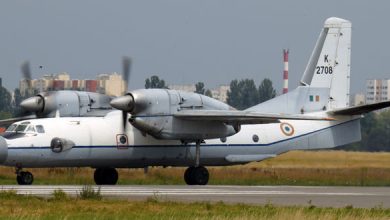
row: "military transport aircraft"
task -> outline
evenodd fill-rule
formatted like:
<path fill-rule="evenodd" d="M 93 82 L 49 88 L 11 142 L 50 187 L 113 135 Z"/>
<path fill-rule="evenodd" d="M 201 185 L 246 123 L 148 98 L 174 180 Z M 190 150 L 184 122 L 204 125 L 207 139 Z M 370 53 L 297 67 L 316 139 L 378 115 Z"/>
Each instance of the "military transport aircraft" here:
<path fill-rule="evenodd" d="M 204 185 L 208 183 L 209 174 L 205 166 L 220 166 L 240 164 L 264 160 L 294 149 L 308 149 L 331 148 L 361 140 L 360 121 L 361 115 L 370 111 L 390 106 L 390 101 L 354 107 L 349 107 L 351 30 L 351 22 L 338 18 L 328 18 L 325 23 L 301 80 L 301 85 L 292 91 L 242 111 L 236 110 L 226 104 L 211 98 L 198 94 L 165 89 L 142 89 L 129 92 L 123 96 L 114 98 L 81 92 L 63 91 L 47 95 L 43 94 L 30 98 L 21 105 L 36 113 L 37 118 L 19 121 L 11 124 L 0 139 L 0 164 L 15 167 L 19 184 L 32 184 L 34 176 L 23 168 L 42 167 L 95 167 L 94 179 L 97 184 L 117 184 L 118 174 L 115 168 L 142 168 L 150 166 L 167 166 L 188 167 L 184 174 L 185 183 L 192 185 Z M 124 75 L 129 76 L 130 60 L 124 59 Z"/>

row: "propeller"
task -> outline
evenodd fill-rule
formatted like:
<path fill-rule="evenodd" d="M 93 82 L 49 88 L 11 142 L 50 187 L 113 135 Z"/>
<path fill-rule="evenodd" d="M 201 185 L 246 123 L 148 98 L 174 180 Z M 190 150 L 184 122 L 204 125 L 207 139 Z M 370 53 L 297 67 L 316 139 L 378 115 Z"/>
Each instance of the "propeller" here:
<path fill-rule="evenodd" d="M 26 82 L 27 87 L 25 91 L 26 92 L 25 95 L 30 96 L 32 92 L 32 76 L 29 62 L 27 61 L 26 61 L 21 64 L 21 71 L 23 80 Z M 27 100 L 23 100 L 20 104 L 20 106 L 21 108 L 17 110 L 16 114 L 15 112 L 15 117 L 20 118 L 18 117 L 22 118 L 27 116 L 31 116 L 31 110 L 26 105 L 26 104 L 29 106 L 31 105 L 31 101 L 29 101 L 26 103 L 24 102 Z"/>
<path fill-rule="evenodd" d="M 43 110 L 45 102 L 44 98 L 42 95 L 38 95 L 26 99 L 21 102 L 20 105 L 23 110 L 24 110 L 22 114 L 31 114 L 31 112 L 38 112 Z M 29 96 L 33 95 L 32 80 L 32 76 L 31 72 L 30 63 L 26 61 L 22 63 L 21 68 L 22 75 L 25 80 L 27 84 L 27 96 Z"/>
<path fill-rule="evenodd" d="M 127 90 L 129 82 L 131 69 L 131 65 L 132 63 L 130 58 L 125 56 L 122 60 L 123 73 L 122 71 L 124 82 L 125 80 L 126 90 Z M 123 130 L 125 133 L 127 125 L 128 113 L 127 111 L 122 110 L 122 122 Z M 114 108 L 117 102 L 118 104 L 118 100 L 115 99 L 110 103 Z M 127 98 L 127 96 L 121 96 L 123 97 L 118 97 L 121 98 Z M 119 100 L 122 104 L 124 102 L 120 100 Z M 131 101 L 128 103 L 132 102 L 132 98 L 131 96 Z"/>

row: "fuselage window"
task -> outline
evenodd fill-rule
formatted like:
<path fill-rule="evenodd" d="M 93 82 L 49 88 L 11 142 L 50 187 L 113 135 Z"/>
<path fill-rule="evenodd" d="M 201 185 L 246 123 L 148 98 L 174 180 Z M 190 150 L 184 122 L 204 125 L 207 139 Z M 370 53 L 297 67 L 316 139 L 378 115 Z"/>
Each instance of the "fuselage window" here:
<path fill-rule="evenodd" d="M 224 143 L 228 140 L 227 139 L 226 137 L 222 137 L 224 138 L 220 138 L 220 140 L 223 144 Z"/>
<path fill-rule="evenodd" d="M 36 127 L 36 131 L 39 133 L 45 133 L 44 127 L 41 125 L 37 125 Z"/>

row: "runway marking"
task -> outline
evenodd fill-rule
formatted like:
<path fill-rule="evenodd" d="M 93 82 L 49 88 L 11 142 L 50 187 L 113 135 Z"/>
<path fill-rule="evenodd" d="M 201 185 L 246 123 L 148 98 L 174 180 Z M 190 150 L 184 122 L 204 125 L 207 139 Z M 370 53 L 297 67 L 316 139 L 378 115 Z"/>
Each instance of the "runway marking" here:
<path fill-rule="evenodd" d="M 251 190 L 243 189 L 240 187 L 216 187 L 212 186 L 207 188 L 194 188 L 172 189 L 160 187 L 115 186 L 93 186 L 92 188 L 96 190 L 100 189 L 100 193 L 104 196 L 140 196 L 163 195 L 189 195 L 208 196 L 212 195 L 225 196 L 232 196 L 236 195 L 245 196 L 268 195 L 290 196 L 390 196 L 390 189 L 387 193 L 382 191 L 377 193 L 369 192 L 309 192 L 296 189 L 303 188 L 301 187 L 291 187 L 291 190 L 264 190 L 264 188 L 278 188 L 276 187 L 245 187 Z M 71 195 L 76 195 L 83 190 L 83 186 L 1 186 L 0 191 L 15 190 L 18 194 L 39 195 L 51 195 L 54 191 L 59 189 Z M 317 187 L 318 190 L 328 190 L 333 188 L 321 187 Z M 310 189 L 317 189 L 314 187 L 310 187 Z M 186 186 L 178 186 L 182 188 Z"/>

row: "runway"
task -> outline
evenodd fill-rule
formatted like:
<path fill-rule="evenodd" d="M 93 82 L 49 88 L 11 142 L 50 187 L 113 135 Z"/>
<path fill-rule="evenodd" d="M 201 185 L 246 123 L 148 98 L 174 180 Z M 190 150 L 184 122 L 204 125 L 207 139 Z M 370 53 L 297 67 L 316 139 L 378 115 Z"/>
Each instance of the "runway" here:
<path fill-rule="evenodd" d="M 114 197 L 123 198 L 129 200 L 144 200 L 148 198 L 154 198 L 163 201 L 182 201 L 187 202 L 204 201 L 215 202 L 222 201 L 226 203 L 266 204 L 269 203 L 275 205 L 313 205 L 321 207 L 343 207 L 351 205 L 355 207 L 369 208 L 376 207 L 390 208 L 390 187 L 322 187 L 300 186 L 212 186 L 214 185 L 202 186 L 167 185 L 159 186 L 125 186 L 120 185 L 116 186 L 101 186 L 100 189 L 102 195 L 110 198 Z M 4 191 L 9 190 L 14 190 L 19 194 L 34 195 L 47 197 L 51 196 L 54 190 L 60 189 L 72 196 L 77 196 L 84 186 L 71 186 L 67 185 L 59 186 L 42 186 L 35 185 L 31 186 L 3 185 L 0 190 Z M 97 186 L 92 187 L 96 190 L 100 188 Z"/>

